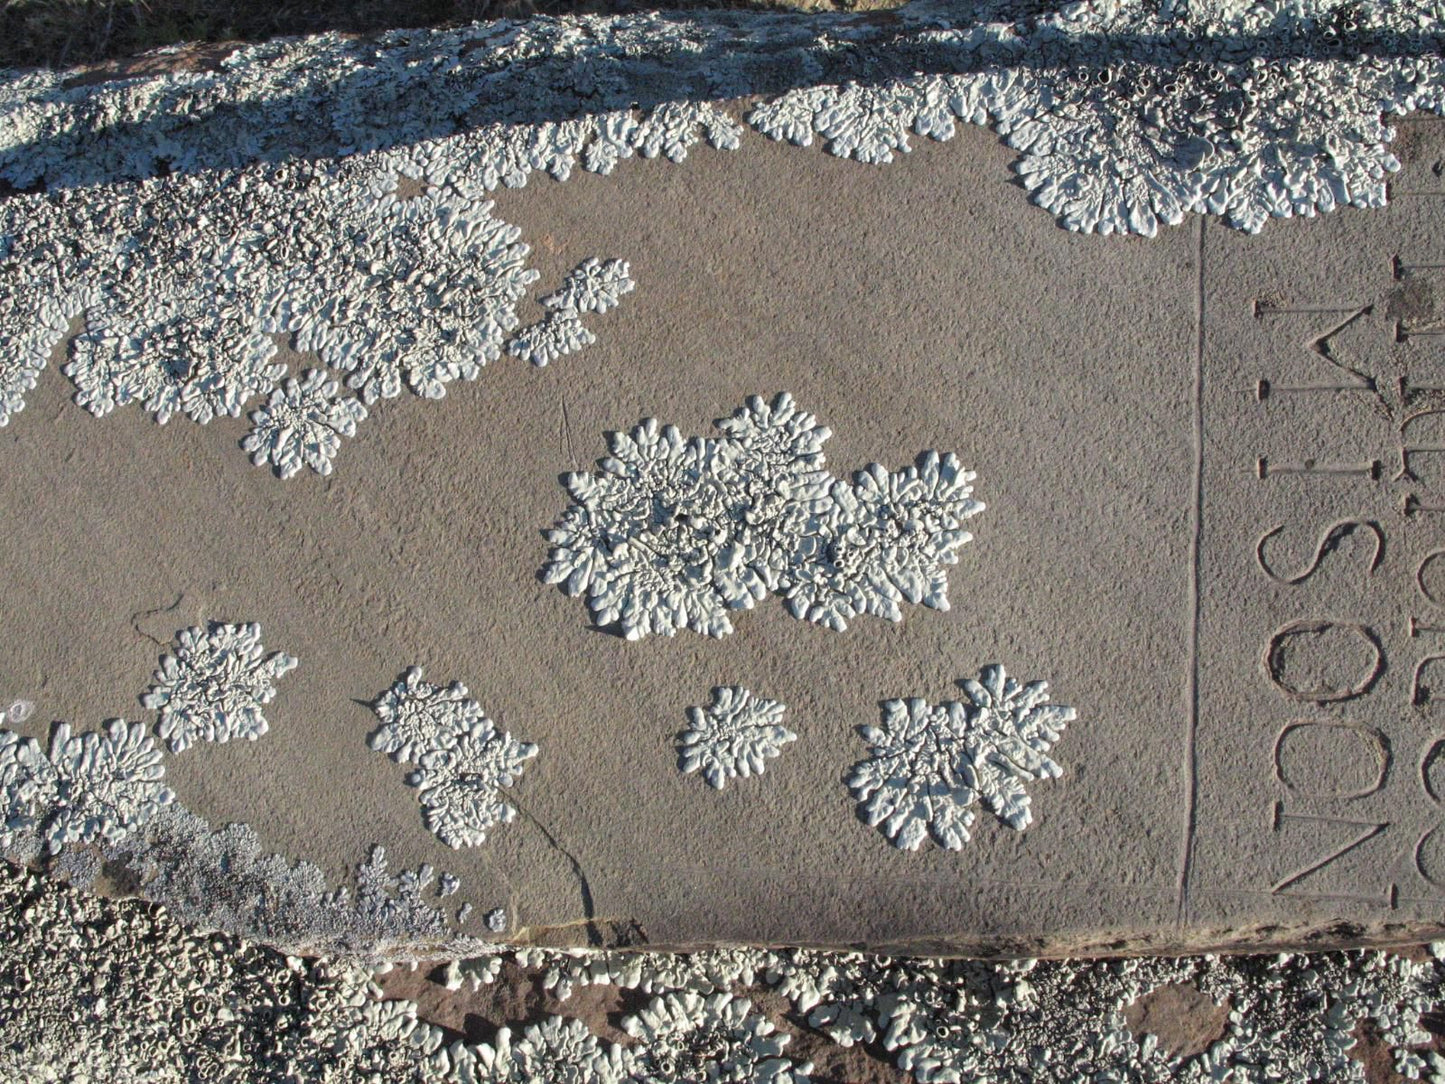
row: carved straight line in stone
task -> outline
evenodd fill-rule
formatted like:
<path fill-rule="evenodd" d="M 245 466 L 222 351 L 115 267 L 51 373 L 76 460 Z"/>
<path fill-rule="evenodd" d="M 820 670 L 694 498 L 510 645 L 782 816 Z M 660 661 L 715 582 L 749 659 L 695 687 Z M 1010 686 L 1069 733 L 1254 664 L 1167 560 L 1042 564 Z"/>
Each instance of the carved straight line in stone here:
<path fill-rule="evenodd" d="M 1402 503 L 1402 509 L 1404 516 L 1412 518 L 1420 514 L 1435 513 L 1445 513 L 1445 505 L 1425 505 L 1416 494 L 1412 493 L 1406 495 Z"/>
<path fill-rule="evenodd" d="M 1256 470 L 1259 480 L 1266 480 L 1271 477 L 1285 475 L 1344 477 L 1360 476 L 1376 481 L 1382 477 L 1383 465 L 1378 459 L 1359 464 L 1323 463 L 1311 458 L 1297 463 L 1272 461 L 1263 456 L 1257 458 Z"/>
<path fill-rule="evenodd" d="M 1374 904 L 1398 909 L 1398 902 L 1421 902 L 1439 904 L 1440 898 L 1423 898 L 1403 897 L 1389 890 L 1373 895 L 1343 893 L 1277 892 L 1254 890 L 1215 889 L 1211 890 L 1200 890 L 1195 894 L 1202 898 L 1285 899 L 1324 903 L 1333 902 Z M 1392 884 L 1391 889 L 1399 888 Z"/>
<path fill-rule="evenodd" d="M 1198 774 L 1197 741 L 1200 679 L 1199 648 L 1201 619 L 1200 596 L 1204 502 L 1203 472 L 1204 468 L 1204 420 L 1203 407 L 1205 334 L 1205 220 L 1200 218 L 1196 232 L 1195 336 L 1193 346 L 1194 377 L 1193 398 L 1193 507 L 1191 511 L 1191 575 L 1189 613 L 1189 667 L 1187 683 L 1187 720 L 1184 745 L 1184 776 L 1186 787 L 1175 921 L 1182 925 L 1186 917 L 1193 861 L 1199 779 Z"/>
<path fill-rule="evenodd" d="M 1445 626 L 1422 625 L 1417 617 L 1411 615 L 1408 626 L 1408 634 L 1410 638 L 1414 639 L 1426 634 L 1438 634 L 1445 633 Z"/>
<path fill-rule="evenodd" d="M 1392 270 L 1393 278 L 1398 281 L 1403 279 L 1406 275 L 1418 271 L 1445 270 L 1445 263 L 1405 263 L 1398 253 L 1392 260 Z"/>
<path fill-rule="evenodd" d="M 1256 388 L 1256 400 L 1265 403 L 1272 395 L 1311 393 L 1336 393 L 1358 391 L 1373 393 L 1373 389 L 1364 384 L 1348 385 L 1277 385 L 1267 379 L 1259 379 Z"/>
<path fill-rule="evenodd" d="M 1277 305 L 1258 298 L 1253 301 L 1253 313 L 1256 318 L 1262 321 L 1264 317 L 1303 314 L 1349 314 L 1349 318 L 1327 333 L 1325 337 L 1341 328 L 1357 315 L 1368 311 L 1370 306 L 1363 307 L 1352 305 L 1301 305 L 1297 306 Z"/>
<path fill-rule="evenodd" d="M 1396 896 L 1396 907 L 1403 903 L 1430 903 L 1434 906 L 1438 906 L 1442 899 L 1445 899 L 1445 892 L 1441 892 L 1440 896 Z"/>

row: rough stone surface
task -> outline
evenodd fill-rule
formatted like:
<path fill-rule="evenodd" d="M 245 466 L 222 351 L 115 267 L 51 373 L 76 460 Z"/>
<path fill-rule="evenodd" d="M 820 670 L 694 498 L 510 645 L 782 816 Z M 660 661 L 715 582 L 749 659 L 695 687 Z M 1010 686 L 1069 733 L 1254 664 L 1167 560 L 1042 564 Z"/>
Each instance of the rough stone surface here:
<path fill-rule="evenodd" d="M 165 907 L 98 898 L 0 861 L 0 1078 L 7 1081 L 114 1080 L 243 1082 L 250 1084 L 407 1080 L 420 1084 L 551 1084 L 696 1084 L 700 1081 L 854 1084 L 991 1080 L 1017 1084 L 1074 1084 L 1083 1078 L 1148 1082 L 1299 1081 L 1393 1084 L 1403 1078 L 1438 1084 L 1445 1076 L 1437 1025 L 1445 944 L 1400 955 L 1366 952 L 1111 961 L 960 961 L 875 957 L 855 953 L 726 949 L 687 955 L 536 950 L 498 951 L 428 970 L 289 956 L 241 939 L 186 928 Z"/>
<path fill-rule="evenodd" d="M 315 863 L 335 881 L 376 842 L 402 867 L 428 862 L 456 873 L 478 917 L 504 903 L 508 939 L 545 944 L 822 944 L 1029 955 L 1107 948 L 1388 939 L 1439 927 L 1445 893 L 1445 731 L 1437 719 L 1445 683 L 1445 439 L 1429 430 L 1443 416 L 1445 125 L 1402 118 L 1389 207 L 1277 222 L 1254 237 L 1201 217 L 1149 240 L 1065 233 L 1011 185 L 1012 150 L 971 125 L 883 170 L 754 138 L 733 154 L 696 145 L 684 162 L 636 161 L 612 174 L 495 193 L 497 213 L 521 232 L 539 283 L 554 283 L 598 252 L 625 259 L 638 289 L 596 325 L 597 343 L 540 369 L 504 355 L 436 400 L 410 395 L 378 404 L 327 476 L 305 470 L 283 483 L 236 453 L 249 422 L 223 410 L 207 426 L 155 425 L 138 409 L 116 409 L 101 422 L 67 401 L 61 347 L 0 436 L 4 579 L 0 582 L 1 702 L 34 701 L 34 715 L 6 726 L 38 738 L 58 719 L 85 730 L 133 709 L 174 630 L 211 621 L 257 623 L 303 662 L 267 705 L 264 740 L 194 748 L 166 762 L 166 785 L 208 823 L 249 822 L 264 848 Z M 700 434 L 752 397 L 785 392 L 831 430 L 827 469 L 844 480 L 875 463 L 902 472 L 925 450 L 956 454 L 986 508 L 947 574 L 949 607 L 906 606 L 897 622 L 862 613 L 839 632 L 758 604 L 721 640 L 687 631 L 628 642 L 540 578 L 567 473 L 594 470 L 611 434 L 653 417 Z M 1048 754 L 1061 774 L 1028 787 L 1032 823 L 979 818 L 965 846 L 898 849 L 861 817 L 845 782 L 889 700 L 960 701 L 961 682 L 992 666 L 1037 681 L 1077 714 Z M 427 833 L 393 763 L 368 751 L 374 696 L 409 664 L 466 684 L 496 724 L 542 750 L 506 796 L 519 815 L 476 848 L 453 853 Z M 800 737 L 757 786 L 710 791 L 676 772 L 676 727 L 701 690 L 728 684 L 768 690 Z M 273 357 L 298 376 L 319 362 L 286 344 Z M 949 786 L 969 786 L 965 756 L 938 768 Z M 516 314 L 528 326 L 545 310 L 527 299 Z"/>

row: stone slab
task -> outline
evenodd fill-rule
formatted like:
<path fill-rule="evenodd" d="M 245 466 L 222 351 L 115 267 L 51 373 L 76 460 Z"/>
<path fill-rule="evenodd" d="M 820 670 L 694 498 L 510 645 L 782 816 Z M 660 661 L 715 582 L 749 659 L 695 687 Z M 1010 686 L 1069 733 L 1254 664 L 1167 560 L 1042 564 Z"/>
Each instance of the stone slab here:
<path fill-rule="evenodd" d="M 1442 438 L 1402 424 L 1427 398 L 1390 398 L 1445 379 L 1437 307 L 1445 195 L 1400 196 L 1388 209 L 1274 223 L 1254 238 L 1197 219 L 1150 240 L 1071 235 L 1022 197 L 996 136 L 974 128 L 884 170 L 766 143 L 501 193 L 497 211 L 522 228 L 545 289 L 587 256 L 629 259 L 638 290 L 595 324 L 599 342 L 540 371 L 505 358 L 435 402 L 408 397 L 383 404 L 338 455 L 335 475 L 279 481 L 236 450 L 245 421 L 157 426 L 136 410 L 92 420 L 54 368 L 3 432 L 0 694 L 38 704 L 24 731 L 143 715 L 136 701 L 175 630 L 209 620 L 260 621 L 267 644 L 302 660 L 280 684 L 262 741 L 198 747 L 167 759 L 167 776 L 186 805 L 212 822 L 248 821 L 269 848 L 316 863 L 338 879 L 378 841 L 397 865 L 424 862 L 457 873 L 479 911 L 505 904 L 518 940 L 680 946 L 733 942 L 1018 953 L 1399 936 L 1441 926 L 1445 841 L 1430 752 L 1441 733 L 1432 681 L 1445 691 L 1445 558 L 1440 558 Z M 568 503 L 557 476 L 594 466 L 610 433 L 652 416 L 699 435 L 751 396 L 786 391 L 833 430 L 827 463 L 840 476 L 874 462 L 900 469 L 926 448 L 957 453 L 987 506 L 949 576 L 951 611 L 909 607 L 901 624 L 861 617 L 841 634 L 793 620 L 776 598 L 736 617 L 734 635 L 629 641 L 591 626 L 583 604 L 540 582 L 545 530 Z M 861 820 L 843 781 L 886 699 L 959 697 L 958 681 L 998 662 L 1079 712 L 1054 751 L 1064 775 L 1029 786 L 1036 823 L 1019 833 L 984 815 L 963 850 L 899 850 Z M 493 719 L 542 750 L 509 795 L 522 814 L 475 849 L 449 851 L 425 830 L 403 768 L 367 749 L 372 700 L 413 663 L 436 682 L 464 681 Z M 677 771 L 674 737 L 711 687 L 730 683 L 785 702 L 798 739 L 759 777 L 716 791 Z M 1440 121 L 1418 121 L 1399 185 L 1435 190 L 1445 145 Z M 1370 375 L 1376 390 L 1345 390 L 1342 366 Z"/>

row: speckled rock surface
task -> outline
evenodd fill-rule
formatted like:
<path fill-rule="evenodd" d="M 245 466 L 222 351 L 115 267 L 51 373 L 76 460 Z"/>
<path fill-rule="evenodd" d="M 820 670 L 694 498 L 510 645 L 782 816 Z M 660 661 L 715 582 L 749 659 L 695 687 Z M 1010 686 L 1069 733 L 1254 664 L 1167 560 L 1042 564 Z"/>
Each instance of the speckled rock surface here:
<path fill-rule="evenodd" d="M 1444 944 L 1401 953 L 1349 952 L 1143 960 L 986 962 L 874 957 L 853 953 L 727 949 L 686 955 L 506 949 L 428 969 L 298 958 L 228 936 L 186 928 L 161 906 L 98 898 L 0 862 L 0 1079 L 30 1082 L 85 1079 L 242 1082 L 414 1081 L 420 1084 L 557 1081 L 584 1084 L 694 1084 L 709 1081 L 869 1084 L 993 1079 L 1014 1084 L 1071 1084 L 1083 1078 L 1149 1081 L 1306 1081 L 1365 1084 L 1445 1080 L 1438 1025 Z"/>

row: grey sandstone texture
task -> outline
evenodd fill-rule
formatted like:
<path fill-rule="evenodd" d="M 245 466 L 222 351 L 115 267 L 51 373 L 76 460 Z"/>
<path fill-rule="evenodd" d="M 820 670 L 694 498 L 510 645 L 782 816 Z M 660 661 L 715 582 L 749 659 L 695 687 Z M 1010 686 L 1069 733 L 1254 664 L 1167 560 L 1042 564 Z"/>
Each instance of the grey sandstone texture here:
<path fill-rule="evenodd" d="M 795 132 L 781 86 L 763 123 L 736 102 L 600 121 L 523 154 L 514 185 L 470 142 L 467 163 L 382 147 L 340 159 L 254 164 L 203 141 L 174 174 L 132 182 L 154 165 L 102 137 L 89 158 L 54 137 L 43 169 L 11 180 L 52 187 L 9 197 L 10 283 L 56 270 L 48 229 L 65 222 L 90 239 L 109 228 L 76 162 L 107 165 L 135 242 L 95 256 L 11 337 L 27 351 L 1 436 L 0 703 L 33 702 L 4 732 L 43 741 L 58 720 L 88 734 L 117 716 L 152 727 L 172 810 L 94 817 L 76 837 L 106 853 L 62 867 L 282 948 L 364 956 L 373 929 L 391 957 L 440 955 L 447 936 L 550 946 L 857 946 L 900 953 L 1059 954 L 1412 939 L 1445 925 L 1445 389 L 1445 121 L 1430 114 L 1441 77 L 1426 61 L 1387 152 L 1371 72 L 1409 81 L 1379 57 L 1347 74 L 1369 125 L 1245 147 L 1177 147 L 1166 189 L 1128 184 L 1082 209 L 1063 174 L 1040 212 L 1018 190 L 1019 114 L 1006 144 L 975 122 L 875 169 L 892 136 L 853 100 L 819 104 Z M 185 630 L 258 626 L 292 671 L 238 699 L 237 719 L 157 720 L 156 675 Z M 761 777 L 708 788 L 678 769 L 678 729 L 710 690 L 732 686 L 787 704 L 788 745 Z M 357 909 L 327 900 L 377 843 L 398 869 L 445 868 L 462 886 L 435 909 L 420 874 Z M 52 801 L 38 747 L 4 738 L 0 770 L 16 850 Z M 296 884 L 297 907 L 260 913 L 184 886 L 204 886 L 228 846 L 266 879 Z M 168 294 L 205 237 L 160 229 L 215 180 L 214 214 L 234 238 L 200 282 Z M 449 706 L 411 746 L 379 695 L 415 665 Z M 586 349 L 545 349 L 517 338 L 556 316 L 587 325 Z M 1067 159 L 1094 182 L 1148 154 L 1127 142 Z M 1329 145 L 1271 189 L 1263 159 L 1308 137 Z M 1107 5 L 1083 5 L 1040 39 L 1065 48 Z M 293 211 L 260 231 L 247 217 L 252 182 L 261 208 Z M 1032 100 L 1054 100 L 1035 67 L 1017 65 Z M 787 145 L 815 131 L 838 143 L 832 156 Z M 915 137 L 939 119 L 905 92 Z M 1020 31 L 991 29 L 1003 73 Z M 871 48 L 869 22 L 839 23 Z"/>

